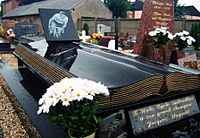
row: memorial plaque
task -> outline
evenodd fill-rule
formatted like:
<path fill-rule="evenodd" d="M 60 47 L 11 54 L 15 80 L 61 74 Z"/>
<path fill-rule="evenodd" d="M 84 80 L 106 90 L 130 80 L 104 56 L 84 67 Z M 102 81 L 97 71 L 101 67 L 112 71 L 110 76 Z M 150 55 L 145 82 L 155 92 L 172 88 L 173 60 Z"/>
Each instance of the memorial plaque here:
<path fill-rule="evenodd" d="M 38 32 L 38 24 L 34 24 L 33 22 L 28 21 L 25 21 L 17 23 L 15 25 L 15 30 L 14 30 L 16 37 L 22 36 L 29 35 L 37 34 Z"/>
<path fill-rule="evenodd" d="M 137 109 L 131 110 L 129 111 L 129 115 L 131 122 L 133 131 L 135 135 L 141 134 L 142 133 L 148 130 L 154 129 L 171 123 L 182 119 L 186 117 L 191 116 L 200 112 L 199 109 L 199 108 L 194 95 L 190 95 L 192 96 L 189 96 L 173 100 L 145 107 Z"/>
<path fill-rule="evenodd" d="M 47 40 L 48 41 L 80 41 L 79 37 L 72 18 L 70 13 L 68 10 L 54 9 L 39 9 L 39 11 L 41 18 L 45 35 L 45 37 Z"/>
<path fill-rule="evenodd" d="M 133 48 L 134 49 L 134 53 L 141 55 L 143 55 L 143 53 L 142 53 L 146 44 L 145 39 L 146 41 L 146 37 L 150 31 L 154 30 L 155 28 L 166 27 L 167 27 L 169 31 L 173 33 L 174 31 L 174 21 L 173 4 L 173 0 L 145 0 L 143 9 L 142 16 L 141 20 L 139 24 L 139 27 L 137 35 L 136 43 Z"/>
<path fill-rule="evenodd" d="M 97 24 L 97 32 L 103 34 L 106 32 L 111 32 L 111 26 L 107 26 L 103 24 Z"/>

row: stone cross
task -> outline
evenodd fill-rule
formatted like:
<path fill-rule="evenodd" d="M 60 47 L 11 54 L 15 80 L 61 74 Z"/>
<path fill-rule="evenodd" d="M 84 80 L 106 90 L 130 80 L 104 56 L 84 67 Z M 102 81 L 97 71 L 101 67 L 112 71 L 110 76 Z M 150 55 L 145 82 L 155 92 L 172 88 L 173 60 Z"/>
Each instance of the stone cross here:
<path fill-rule="evenodd" d="M 82 42 L 86 42 L 87 39 L 90 39 L 90 36 L 86 36 L 86 31 L 84 30 L 82 30 L 82 36 L 80 36 L 80 40 L 81 38 Z"/>

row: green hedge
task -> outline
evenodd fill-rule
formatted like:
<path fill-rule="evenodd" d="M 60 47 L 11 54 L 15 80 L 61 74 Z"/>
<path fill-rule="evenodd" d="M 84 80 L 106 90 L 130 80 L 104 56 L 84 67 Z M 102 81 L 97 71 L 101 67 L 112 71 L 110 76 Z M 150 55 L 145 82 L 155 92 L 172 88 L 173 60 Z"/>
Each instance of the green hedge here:
<path fill-rule="evenodd" d="M 197 41 L 192 44 L 195 46 L 195 50 L 199 50 L 200 52 L 200 22 L 198 23 L 196 23 L 192 24 L 192 29 L 191 27 L 190 35 Z"/>

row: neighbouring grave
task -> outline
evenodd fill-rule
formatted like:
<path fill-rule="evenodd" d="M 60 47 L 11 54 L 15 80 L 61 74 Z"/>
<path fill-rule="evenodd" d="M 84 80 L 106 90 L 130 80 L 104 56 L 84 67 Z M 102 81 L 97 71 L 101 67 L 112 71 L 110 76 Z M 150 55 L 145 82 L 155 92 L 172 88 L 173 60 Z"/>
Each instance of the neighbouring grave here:
<path fill-rule="evenodd" d="M 174 21 L 173 4 L 173 0 L 145 0 L 144 3 L 141 21 L 140 20 L 137 36 L 136 43 L 133 48 L 134 52 L 133 53 L 148 57 L 153 57 L 153 58 L 157 55 L 154 55 L 153 49 L 152 47 L 148 47 L 148 42 L 146 41 L 147 39 L 148 33 L 156 28 L 165 27 L 167 27 L 169 31 L 173 33 L 174 31 Z M 165 48 L 167 59 L 168 59 L 172 50 L 172 48 L 168 47 L 166 48 Z"/>
<path fill-rule="evenodd" d="M 111 26 L 107 26 L 103 24 L 97 24 L 97 32 L 103 34 L 106 32 L 111 32 Z"/>
<path fill-rule="evenodd" d="M 26 21 L 21 21 L 23 22 L 19 22 L 15 24 L 15 29 L 14 31 L 17 38 L 21 36 L 32 35 L 36 35 L 38 32 L 38 24 L 32 23 L 34 22 Z"/>
<path fill-rule="evenodd" d="M 11 49 L 11 44 L 7 41 L 0 37 L 0 51 L 10 51 Z"/>

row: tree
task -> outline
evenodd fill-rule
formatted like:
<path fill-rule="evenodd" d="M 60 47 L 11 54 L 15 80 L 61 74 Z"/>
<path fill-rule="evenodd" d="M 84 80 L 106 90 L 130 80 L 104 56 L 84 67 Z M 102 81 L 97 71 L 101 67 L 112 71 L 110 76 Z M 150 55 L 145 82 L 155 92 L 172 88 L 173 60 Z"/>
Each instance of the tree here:
<path fill-rule="evenodd" d="M 192 44 L 195 46 L 195 49 L 200 51 L 200 23 L 194 23 L 193 25 L 192 23 L 192 27 L 190 33 L 190 35 L 197 41 Z"/>
<path fill-rule="evenodd" d="M 109 9 L 113 12 L 113 16 L 116 17 L 120 17 L 125 18 L 127 14 L 127 12 L 130 8 L 131 7 L 131 3 L 127 0 L 104 0 L 104 2 Z"/>
<path fill-rule="evenodd" d="M 84 23 L 82 30 L 85 30 L 86 31 L 86 35 L 89 35 L 89 27 L 87 23 Z"/>
<path fill-rule="evenodd" d="M 185 12 L 184 5 L 180 5 L 178 1 L 180 0 L 174 0 L 174 15 L 175 19 L 183 19 L 184 14 Z"/>

